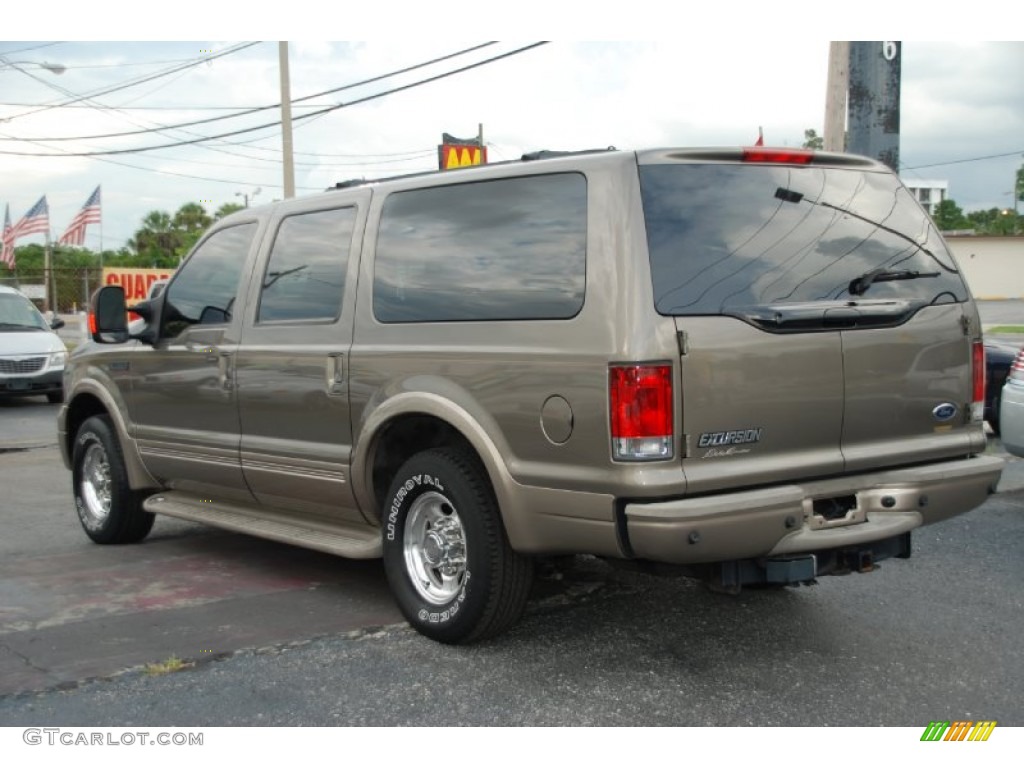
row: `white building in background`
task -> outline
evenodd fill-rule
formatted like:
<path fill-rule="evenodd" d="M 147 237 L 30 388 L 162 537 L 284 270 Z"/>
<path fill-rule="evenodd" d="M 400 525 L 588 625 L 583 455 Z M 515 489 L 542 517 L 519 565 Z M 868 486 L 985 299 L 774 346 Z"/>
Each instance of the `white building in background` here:
<path fill-rule="evenodd" d="M 923 208 L 931 215 L 936 205 L 949 197 L 949 181 L 943 180 L 903 179 L 903 182 L 914 195 Z"/>
<path fill-rule="evenodd" d="M 945 234 L 944 238 L 952 251 L 974 297 L 983 300 L 1024 299 L 1024 236 L 982 236 Z"/>

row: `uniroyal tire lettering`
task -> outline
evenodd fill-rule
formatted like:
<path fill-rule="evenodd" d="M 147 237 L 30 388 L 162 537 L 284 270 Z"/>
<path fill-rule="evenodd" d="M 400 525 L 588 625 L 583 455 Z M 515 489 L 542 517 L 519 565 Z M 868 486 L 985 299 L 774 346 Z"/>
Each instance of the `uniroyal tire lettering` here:
<path fill-rule="evenodd" d="M 420 621 L 427 623 L 445 623 L 455 617 L 461 609 L 461 604 L 465 601 L 467 588 L 471 574 L 467 570 L 462 588 L 457 596 L 447 608 L 441 612 L 433 612 L 426 609 L 419 609 L 417 616 Z"/>
<path fill-rule="evenodd" d="M 420 486 L 425 485 L 431 486 L 442 492 L 445 490 L 440 481 L 427 474 L 418 474 L 410 477 L 397 491 L 390 506 L 387 518 L 386 534 L 388 541 L 394 541 L 396 536 L 396 528 L 399 513 L 402 503 L 408 494 Z"/>

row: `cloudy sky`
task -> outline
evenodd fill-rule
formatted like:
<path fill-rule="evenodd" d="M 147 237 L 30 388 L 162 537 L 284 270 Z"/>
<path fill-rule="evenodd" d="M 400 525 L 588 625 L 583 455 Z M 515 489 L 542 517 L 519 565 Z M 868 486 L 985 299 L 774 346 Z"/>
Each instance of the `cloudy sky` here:
<path fill-rule="evenodd" d="M 294 141 L 298 195 L 318 192 L 340 180 L 433 169 L 442 132 L 471 138 L 481 123 L 492 160 L 512 160 L 526 150 L 752 144 L 761 125 L 767 145 L 800 146 L 805 128 L 822 131 L 828 48 L 832 30 L 781 41 L 773 36 L 733 37 L 689 33 L 676 41 L 553 42 L 533 48 L 528 23 L 513 28 L 522 41 L 488 44 L 431 34 L 389 42 L 375 27 L 377 42 L 291 42 L 290 51 L 292 99 L 334 90 L 295 105 L 294 118 L 320 110 L 322 115 L 295 123 Z M 281 138 L 277 126 L 242 132 L 280 119 L 276 108 L 177 129 L 171 126 L 275 104 L 280 100 L 277 42 L 261 42 L 198 65 L 199 58 L 240 48 L 246 40 L 220 39 L 189 42 L 70 42 L 36 41 L 0 42 L 0 152 L 50 155 L 0 154 L 0 206 L 9 203 L 15 222 L 44 192 L 49 199 L 52 234 L 57 238 L 98 183 L 103 188 L 103 247 L 123 246 L 150 209 L 173 211 L 187 201 L 200 201 L 211 211 L 246 194 L 258 205 L 282 197 Z M 965 209 L 1012 206 L 1013 172 L 1024 163 L 1024 43 L 908 42 L 903 43 L 901 155 L 905 179 L 947 179 L 952 197 Z M 345 23 L 333 23 L 327 29 L 284 30 L 296 37 L 345 32 Z M 127 149 L 121 154 L 74 158 L 66 154 Z M 85 245 L 100 246 L 100 227 L 91 227 Z M 59 75 L 39 66 L 45 63 L 67 68 Z M 459 36 L 475 28 L 462 23 Z M 85 138 L 126 132 L 133 135 Z"/>

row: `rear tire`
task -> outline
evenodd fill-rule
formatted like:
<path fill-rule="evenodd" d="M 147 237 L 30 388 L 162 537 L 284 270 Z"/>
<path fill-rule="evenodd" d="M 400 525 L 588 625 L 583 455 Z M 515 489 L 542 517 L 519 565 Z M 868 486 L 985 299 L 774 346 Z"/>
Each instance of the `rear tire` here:
<path fill-rule="evenodd" d="M 77 433 L 73 450 L 73 487 L 75 504 L 79 519 L 86 533 L 94 542 L 102 544 L 117 544 L 134 543 L 143 540 L 151 529 L 154 521 L 154 515 L 142 509 L 143 496 L 130 488 L 122 452 L 114 429 L 108 415 L 97 415 L 86 420 Z"/>
<path fill-rule="evenodd" d="M 465 643 L 492 637 L 511 627 L 520 617 L 526 604 L 532 579 L 532 560 L 511 550 L 493 491 L 478 457 L 461 448 L 433 449 L 413 456 L 400 469 L 392 483 L 383 508 L 383 551 L 385 568 L 394 598 L 406 619 L 421 634 L 444 643 Z"/>

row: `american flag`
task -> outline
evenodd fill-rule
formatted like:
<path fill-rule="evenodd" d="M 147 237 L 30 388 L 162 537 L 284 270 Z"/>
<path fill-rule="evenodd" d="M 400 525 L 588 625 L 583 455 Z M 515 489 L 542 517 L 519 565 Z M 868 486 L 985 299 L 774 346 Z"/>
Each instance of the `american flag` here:
<path fill-rule="evenodd" d="M 6 263 L 9 269 L 13 270 L 15 266 L 14 255 L 14 240 L 13 229 L 11 222 L 9 208 L 9 203 L 5 209 L 5 218 L 2 237 L 2 247 L 0 247 L 0 263 Z"/>
<path fill-rule="evenodd" d="M 80 211 L 75 217 L 59 240 L 59 244 L 74 245 L 83 245 L 86 228 L 88 224 L 100 223 L 101 219 L 100 186 L 97 186 Z"/>
<path fill-rule="evenodd" d="M 49 232 L 48 205 L 44 194 L 38 201 L 13 228 L 13 234 L 12 241 L 29 234 Z"/>

